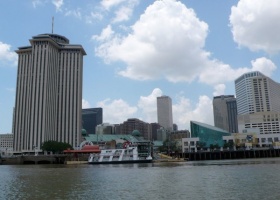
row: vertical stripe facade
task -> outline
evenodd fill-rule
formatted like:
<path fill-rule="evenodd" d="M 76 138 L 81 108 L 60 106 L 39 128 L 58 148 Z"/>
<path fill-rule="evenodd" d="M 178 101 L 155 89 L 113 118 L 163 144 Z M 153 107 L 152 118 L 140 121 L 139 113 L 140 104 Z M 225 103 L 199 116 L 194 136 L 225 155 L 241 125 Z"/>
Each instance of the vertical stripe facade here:
<path fill-rule="evenodd" d="M 53 140 L 61 142 L 66 142 L 76 147 L 80 144 L 81 122 L 82 96 L 82 84 L 83 62 L 83 57 L 86 53 L 81 45 L 73 45 L 69 44 L 69 40 L 63 36 L 52 34 L 44 34 L 33 37 L 30 41 L 31 46 L 27 47 L 23 47 L 16 51 L 19 57 L 18 62 L 18 68 L 14 124 L 14 152 L 34 151 L 35 147 L 39 149 L 44 141 Z"/>

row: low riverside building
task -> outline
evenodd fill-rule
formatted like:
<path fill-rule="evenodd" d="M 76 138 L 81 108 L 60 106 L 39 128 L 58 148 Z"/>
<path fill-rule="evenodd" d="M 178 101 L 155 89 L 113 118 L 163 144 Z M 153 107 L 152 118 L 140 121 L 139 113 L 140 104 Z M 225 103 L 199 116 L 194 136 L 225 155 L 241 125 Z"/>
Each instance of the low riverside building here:
<path fill-rule="evenodd" d="M 240 132 L 244 132 L 243 130 L 249 129 L 252 128 L 259 129 L 259 133 L 262 134 L 280 134 L 280 112 L 274 112 L 270 111 L 268 112 L 257 112 L 252 114 L 248 114 L 238 115 L 238 129 Z"/>
<path fill-rule="evenodd" d="M 280 149 L 280 134 L 259 134 L 251 132 L 249 133 L 237 133 L 233 134 L 230 136 L 224 136 L 223 138 L 226 144 L 227 143 L 232 143 L 233 145 L 233 149 L 244 149 L 248 150 L 262 148 L 267 148 Z"/>
<path fill-rule="evenodd" d="M 0 154 L 3 156 L 12 155 L 13 153 L 13 138 L 14 138 L 13 134 L 0 134 Z"/>
<path fill-rule="evenodd" d="M 224 143 L 223 136 L 230 136 L 230 133 L 227 131 L 201 122 L 191 121 L 190 123 L 191 133 L 191 137 L 189 138 L 182 138 L 182 152 L 197 152 L 197 150 L 204 149 L 208 149 L 214 147 L 214 148 L 218 148 L 223 147 Z"/>
<path fill-rule="evenodd" d="M 195 138 L 182 138 L 182 152 L 197 152 L 197 148 L 199 143 L 199 138 L 197 137 Z"/>

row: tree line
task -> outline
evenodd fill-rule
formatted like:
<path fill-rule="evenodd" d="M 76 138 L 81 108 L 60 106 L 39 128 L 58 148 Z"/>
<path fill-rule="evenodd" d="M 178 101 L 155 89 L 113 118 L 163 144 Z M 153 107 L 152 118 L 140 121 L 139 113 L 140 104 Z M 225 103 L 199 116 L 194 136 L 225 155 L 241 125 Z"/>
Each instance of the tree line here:
<path fill-rule="evenodd" d="M 54 140 L 51 140 L 44 142 L 42 145 L 41 149 L 44 151 L 55 153 L 63 153 L 63 151 L 69 149 L 73 150 L 73 148 L 69 143 L 53 141 Z"/>

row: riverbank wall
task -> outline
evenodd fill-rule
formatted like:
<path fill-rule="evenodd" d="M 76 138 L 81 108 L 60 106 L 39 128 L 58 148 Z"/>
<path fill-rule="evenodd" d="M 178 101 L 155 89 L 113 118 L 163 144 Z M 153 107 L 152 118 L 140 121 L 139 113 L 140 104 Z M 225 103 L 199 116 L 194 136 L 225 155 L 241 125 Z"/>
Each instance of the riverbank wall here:
<path fill-rule="evenodd" d="M 35 155 L 37 156 L 31 155 L 19 155 L 21 156 L 3 157 L 1 159 L 2 165 L 12 165 L 31 164 L 64 164 L 64 163 L 67 158 L 67 156 L 65 155 Z"/>
<path fill-rule="evenodd" d="M 187 160 L 191 161 L 210 160 L 215 160 L 234 159 L 241 159 L 260 158 L 265 158 L 280 157 L 280 149 L 263 149 L 257 150 L 252 149 L 254 150 L 246 150 L 226 151 L 208 151 L 194 152 L 190 152 L 181 154 L 181 158 L 182 157 Z"/>
<path fill-rule="evenodd" d="M 9 157 L 2 157 L 0 160 L 0 164 L 5 165 L 13 165 L 32 164 L 84 164 L 88 159 L 88 155 L 80 155 L 62 154 L 54 154 L 50 155 L 21 155 Z"/>

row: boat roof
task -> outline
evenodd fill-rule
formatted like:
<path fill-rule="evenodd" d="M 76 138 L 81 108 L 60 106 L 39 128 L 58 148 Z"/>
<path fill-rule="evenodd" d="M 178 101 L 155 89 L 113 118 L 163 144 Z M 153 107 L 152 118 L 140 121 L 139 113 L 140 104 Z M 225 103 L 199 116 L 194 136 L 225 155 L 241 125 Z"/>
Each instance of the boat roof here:
<path fill-rule="evenodd" d="M 133 143 L 136 142 L 146 142 L 148 141 L 142 138 L 143 137 L 138 137 L 130 135 L 120 134 L 99 134 L 90 134 L 87 136 L 85 136 L 85 138 L 87 141 L 96 142 L 102 142 L 100 141 L 108 142 L 114 140 L 118 140 L 120 139 L 128 141 Z"/>

